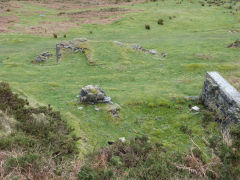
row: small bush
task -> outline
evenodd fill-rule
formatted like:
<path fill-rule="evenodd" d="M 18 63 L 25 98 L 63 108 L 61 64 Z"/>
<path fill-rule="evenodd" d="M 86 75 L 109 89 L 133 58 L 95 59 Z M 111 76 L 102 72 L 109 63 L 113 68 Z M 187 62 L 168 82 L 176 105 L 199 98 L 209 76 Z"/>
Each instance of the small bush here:
<path fill-rule="evenodd" d="M 24 155 L 16 157 L 11 157 L 7 160 L 6 165 L 7 170 L 9 170 L 13 169 L 17 167 L 20 168 L 18 167 L 22 168 L 26 168 L 30 166 L 33 166 L 34 162 L 36 166 L 37 162 L 39 165 L 39 161 L 41 158 L 41 156 L 37 154 L 24 154 Z"/>
<path fill-rule="evenodd" d="M 56 38 L 59 36 L 55 33 L 53 33 L 53 37 Z"/>
<path fill-rule="evenodd" d="M 159 19 L 158 22 L 159 25 L 164 25 L 164 20 L 163 19 Z"/>
<path fill-rule="evenodd" d="M 145 29 L 150 30 L 150 25 L 146 24 L 145 25 Z"/>
<path fill-rule="evenodd" d="M 63 37 L 66 38 L 66 34 L 64 34 Z"/>

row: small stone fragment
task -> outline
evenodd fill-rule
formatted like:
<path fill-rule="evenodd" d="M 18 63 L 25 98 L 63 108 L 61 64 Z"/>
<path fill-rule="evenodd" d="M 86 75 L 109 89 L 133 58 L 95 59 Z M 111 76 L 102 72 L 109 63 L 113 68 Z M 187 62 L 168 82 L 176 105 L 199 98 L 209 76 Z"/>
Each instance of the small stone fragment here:
<path fill-rule="evenodd" d="M 154 55 L 158 54 L 157 50 L 152 49 L 148 51 L 150 52 L 149 53 Z"/>
<path fill-rule="evenodd" d="M 95 106 L 95 110 L 98 111 L 101 109 L 97 107 L 96 108 Z"/>
<path fill-rule="evenodd" d="M 126 142 L 126 141 L 125 137 L 120 137 L 119 140 L 124 143 Z"/>
<path fill-rule="evenodd" d="M 197 112 L 201 109 L 199 107 L 195 106 L 194 106 L 190 109 Z"/>
<path fill-rule="evenodd" d="M 82 107 L 78 107 L 78 110 L 82 110 L 84 108 Z"/>

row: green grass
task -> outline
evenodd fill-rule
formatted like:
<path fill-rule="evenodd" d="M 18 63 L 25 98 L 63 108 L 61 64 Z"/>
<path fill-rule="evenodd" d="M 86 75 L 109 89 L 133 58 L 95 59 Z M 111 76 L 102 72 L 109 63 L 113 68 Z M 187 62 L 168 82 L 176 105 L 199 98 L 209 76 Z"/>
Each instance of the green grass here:
<path fill-rule="evenodd" d="M 227 45 L 239 38 L 239 34 L 230 34 L 228 30 L 239 29 L 240 13 L 233 15 L 222 7 L 203 7 L 198 3 L 184 2 L 180 5 L 176 5 L 175 1 L 165 1 L 163 2 L 137 4 L 125 7 L 141 11 L 129 14 L 109 25 L 97 24 L 83 24 L 77 28 L 72 28 L 67 34 L 67 39 L 85 37 L 90 40 L 93 51 L 93 57 L 97 62 L 95 66 L 89 66 L 85 57 L 80 54 L 68 54 L 64 56 L 60 64 L 56 64 L 54 55 L 47 63 L 37 64 L 31 63 L 35 56 L 44 51 L 55 53 L 55 44 L 66 39 L 62 38 L 55 39 L 50 36 L 42 36 L 19 33 L 0 33 L 0 81 L 8 81 L 13 88 L 40 103 L 50 104 L 57 110 L 61 111 L 63 116 L 75 130 L 76 135 L 81 138 L 79 145 L 83 153 L 91 149 L 106 145 L 107 140 L 115 140 L 121 137 L 129 138 L 138 135 L 147 135 L 154 141 L 158 141 L 171 148 L 185 151 L 191 144 L 190 137 L 180 130 L 181 125 L 187 125 L 193 132 L 194 139 L 200 146 L 204 146 L 201 139 L 204 135 L 200 120 L 203 114 L 195 115 L 189 111 L 188 105 L 192 103 L 184 101 L 182 97 L 186 95 L 199 95 L 204 81 L 206 71 L 218 71 L 226 78 L 232 75 L 239 77 L 240 63 L 239 49 L 227 48 Z M 94 106 L 82 105 L 77 104 L 76 97 L 82 87 L 89 84 L 96 84 L 103 88 L 108 96 L 112 97 L 113 102 L 118 103 L 121 107 L 120 118 L 112 118 L 110 114 L 103 111 L 95 111 Z M 146 48 L 168 53 L 168 57 L 164 59 L 127 48 L 121 48 L 112 43 L 116 40 L 128 44 L 140 44 Z M 25 27 L 32 25 L 36 25 L 41 22 L 40 17 L 24 15 L 24 17 L 19 10 L 11 13 L 17 13 L 20 17 L 19 25 Z M 62 11 L 44 8 L 25 2 L 23 10 L 37 11 L 35 10 L 45 10 L 50 17 Z M 211 54 L 215 58 L 211 60 L 198 59 L 195 54 Z M 159 17 L 165 21 L 163 27 L 157 24 Z M 147 23 L 152 27 L 148 32 L 143 26 Z M 168 20 L 168 16 L 177 16 L 171 20 Z M 82 106 L 84 110 L 78 110 L 77 106 Z M 56 19 L 57 22 L 64 19 Z"/>

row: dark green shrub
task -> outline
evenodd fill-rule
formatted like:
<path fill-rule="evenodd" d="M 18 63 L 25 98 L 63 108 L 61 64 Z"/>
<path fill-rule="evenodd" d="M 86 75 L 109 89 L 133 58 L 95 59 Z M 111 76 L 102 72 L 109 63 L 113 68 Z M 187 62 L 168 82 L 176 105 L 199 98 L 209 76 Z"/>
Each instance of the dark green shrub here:
<path fill-rule="evenodd" d="M 150 30 L 150 25 L 146 24 L 145 25 L 145 29 Z"/>
<path fill-rule="evenodd" d="M 19 168 L 19 167 L 24 169 L 25 168 L 35 165 L 37 167 L 40 163 L 41 156 L 37 154 L 25 154 L 16 158 L 17 157 L 10 157 L 7 161 L 5 165 L 5 167 L 7 170 L 8 171 L 17 167 Z"/>
<path fill-rule="evenodd" d="M 192 130 L 186 125 L 182 125 L 181 127 L 180 125 L 180 130 L 185 134 L 192 135 Z"/>
<path fill-rule="evenodd" d="M 36 108 L 29 107 L 28 101 L 18 97 L 18 95 L 14 94 L 11 90 L 8 84 L 4 82 L 0 82 L 0 109 L 3 111 L 7 111 L 9 115 L 13 116 L 17 120 L 16 129 L 17 131 L 7 137 L 2 138 L 0 142 L 0 147 L 4 149 L 11 149 L 14 147 L 19 148 L 19 146 L 30 150 L 34 149 L 34 146 L 40 146 L 45 152 L 53 154 L 62 154 L 57 158 L 61 159 L 61 156 L 71 155 L 77 152 L 77 149 L 75 144 L 75 140 L 69 135 L 72 131 L 67 125 L 65 121 L 61 117 L 59 112 L 53 111 L 49 104 L 48 108 L 43 106 Z M 43 118 L 36 118 L 40 114 L 44 114 Z"/>
<path fill-rule="evenodd" d="M 56 38 L 59 36 L 55 33 L 53 33 L 53 37 Z"/>
<path fill-rule="evenodd" d="M 95 169 L 94 171 L 91 167 L 85 166 L 83 166 L 78 174 L 78 179 L 81 180 L 92 180 L 97 179 L 97 175 Z"/>
<path fill-rule="evenodd" d="M 164 20 L 163 19 L 159 19 L 158 22 L 159 25 L 164 25 Z"/>

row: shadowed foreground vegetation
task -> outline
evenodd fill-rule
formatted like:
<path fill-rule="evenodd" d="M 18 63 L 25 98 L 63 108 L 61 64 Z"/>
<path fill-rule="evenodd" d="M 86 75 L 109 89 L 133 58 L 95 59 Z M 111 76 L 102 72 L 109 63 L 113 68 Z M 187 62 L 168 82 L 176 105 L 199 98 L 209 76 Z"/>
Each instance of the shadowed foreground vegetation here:
<path fill-rule="evenodd" d="M 231 138 L 222 137 L 220 127 L 215 121 L 214 114 L 207 112 L 199 102 L 186 99 L 185 97 L 199 96 L 207 71 L 217 71 L 240 91 L 240 57 L 238 45 L 240 21 L 240 3 L 232 0 L 208 0 L 204 1 L 192 0 L 148 0 L 136 1 L 132 0 L 92 1 L 79 0 L 75 1 L 7 1 L 6 4 L 0 1 L 0 82 L 9 82 L 12 91 L 7 83 L 0 83 L 0 178 L 23 178 L 36 179 L 40 177 L 71 179 L 180 179 L 184 178 L 235 179 L 239 178 L 239 125 L 231 130 Z M 103 108 L 104 104 L 88 105 L 79 103 L 79 90 L 88 84 L 99 85 L 121 108 L 119 118 L 115 118 Z M 56 63 L 55 51 L 56 43 L 82 37 L 87 38 L 91 65 L 85 54 L 68 52 L 63 55 L 60 63 Z M 42 63 L 32 63 L 38 54 L 48 51 L 54 55 Z M 130 47 L 137 44 L 146 49 L 154 49 L 165 56 L 153 55 Z M 190 110 L 196 105 L 201 109 L 198 113 Z M 126 137 L 127 143 L 117 141 L 121 137 Z M 116 41 L 121 43 L 125 46 L 116 45 Z M 116 142 L 110 146 L 106 142 Z"/>
<path fill-rule="evenodd" d="M 53 111 L 51 107 L 40 107 L 34 108 L 29 105 L 28 101 L 21 98 L 14 94 L 7 83 L 0 82 L 0 111 L 5 113 L 5 117 L 11 117 L 16 120 L 9 126 L 11 130 L 7 135 L 0 136 L 1 161 L 0 174 L 1 178 L 50 178 L 95 179 L 114 179 L 118 177 L 125 179 L 145 179 L 198 178 L 221 179 L 236 179 L 240 174 L 239 168 L 240 152 L 240 146 L 239 142 L 240 134 L 240 125 L 234 127 L 230 132 L 232 139 L 232 144 L 228 145 L 224 142 L 219 129 L 211 113 L 206 112 L 202 120 L 202 124 L 205 128 L 206 133 L 209 133 L 209 138 L 205 141 L 207 148 L 207 152 L 204 152 L 193 140 L 194 146 L 190 148 L 188 153 L 173 151 L 161 144 L 152 142 L 146 137 L 136 137 L 127 142 L 118 141 L 101 149 L 89 154 L 83 162 L 73 157 L 77 155 L 75 137 L 70 134 L 72 130 L 68 128 L 58 112 Z M 191 131 L 186 125 L 180 128 L 186 134 L 191 135 Z M 7 126 L 1 118 L 0 125 L 2 131 Z"/>

